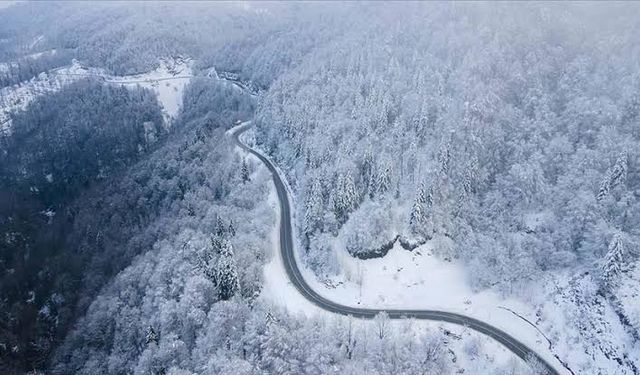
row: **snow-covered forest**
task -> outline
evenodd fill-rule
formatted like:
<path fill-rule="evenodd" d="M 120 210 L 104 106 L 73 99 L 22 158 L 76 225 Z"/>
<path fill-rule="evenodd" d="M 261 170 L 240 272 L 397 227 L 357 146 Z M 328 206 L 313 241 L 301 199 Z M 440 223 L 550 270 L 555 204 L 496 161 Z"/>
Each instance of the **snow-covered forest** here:
<path fill-rule="evenodd" d="M 150 3 L 46 3 L 18 3 L 0 10 L 0 94 L 0 112 L 9 116 L 0 126 L 0 372 L 182 374 L 383 374 L 480 373 L 517 374 L 541 370 L 534 360 L 522 361 L 481 334 L 408 321 L 391 321 L 383 313 L 370 322 L 319 311 L 301 315 L 272 298 L 278 285 L 267 269 L 279 259 L 279 221 L 271 177 L 264 164 L 236 148 L 227 130 L 252 119 L 246 139 L 275 163 L 291 187 L 295 244 L 305 276 L 326 296 L 353 306 L 346 291 L 377 284 L 351 264 L 381 264 L 386 271 L 397 251 L 433 256 L 433 267 L 460 269 L 459 282 L 478 295 L 491 293 L 497 307 L 511 310 L 539 332 L 535 348 L 558 360 L 558 368 L 575 373 L 636 374 L 640 369 L 640 7 L 635 4 L 535 3 Z M 393 280 L 428 269 L 399 267 Z M 444 301 L 424 301 L 424 306 L 459 311 Z M 436 280 L 419 288 L 448 288 Z M 416 302 L 408 299 L 393 302 L 412 309 Z"/>

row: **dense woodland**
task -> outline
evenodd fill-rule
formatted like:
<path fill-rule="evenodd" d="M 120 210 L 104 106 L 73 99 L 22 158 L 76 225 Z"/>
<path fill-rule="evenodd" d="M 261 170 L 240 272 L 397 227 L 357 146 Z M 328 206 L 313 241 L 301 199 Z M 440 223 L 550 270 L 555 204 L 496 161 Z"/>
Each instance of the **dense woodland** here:
<path fill-rule="evenodd" d="M 638 311 L 620 308 L 621 285 L 628 285 L 640 251 L 640 34 L 636 6 L 582 6 L 578 4 L 335 4 L 331 6 L 272 4 L 120 4 L 26 3 L 0 11 L 0 86 L 10 86 L 77 59 L 83 64 L 121 75 L 150 71 L 165 56 L 189 56 L 195 59 L 195 75 L 206 75 L 210 68 L 231 73 L 263 90 L 259 98 L 211 79 L 193 78 L 184 93 L 182 111 L 170 129 L 162 123 L 161 109 L 153 93 L 87 79 L 35 100 L 23 111 L 13 113 L 11 133 L 1 138 L 0 177 L 0 373 L 19 373 L 34 369 L 57 373 L 223 374 L 302 373 L 447 373 L 453 371 L 445 336 L 435 331 L 409 334 L 410 321 L 391 326 L 383 315 L 367 326 L 348 319 L 307 319 L 289 314 L 261 301 L 262 268 L 272 255 L 268 239 L 276 216 L 268 203 L 269 175 L 234 149 L 224 131 L 239 121 L 255 118 L 255 143 L 274 159 L 293 187 L 301 257 L 321 280 L 340 272 L 336 251 L 362 258 L 384 255 L 380 249 L 398 237 L 409 247 L 433 240 L 438 257 L 463 263 L 476 290 L 492 289 L 516 299 L 546 276 L 561 272 L 592 277 L 594 287 L 586 292 L 579 290 L 568 304 L 611 303 L 634 337 L 640 337 Z M 482 367 L 478 359 L 476 372 L 524 373 L 522 364 Z M 591 314 L 575 324 L 590 333 Z M 471 347 L 469 357 L 480 358 L 483 350 Z"/>
<path fill-rule="evenodd" d="M 348 251 L 355 256 L 365 255 L 399 234 L 412 243 L 435 238 L 444 257 L 462 258 L 471 267 L 477 288 L 496 287 L 514 294 L 546 271 L 579 265 L 588 269 L 612 262 L 612 256 L 627 265 L 635 261 L 640 237 L 640 169 L 640 135 L 638 62 L 637 23 L 625 16 L 615 20 L 630 27 L 624 30 L 603 20 L 598 34 L 587 26 L 596 14 L 555 12 L 532 5 L 529 14 L 514 18 L 511 7 L 405 7 L 390 14 L 373 12 L 360 23 L 357 17 L 352 22 L 353 31 L 315 50 L 271 86 L 257 112 L 258 140 L 286 171 L 297 193 L 302 242 L 308 247 L 310 265 L 322 274 L 335 269 L 329 254 L 315 240 L 328 234 L 341 237 Z M 622 256 L 608 254 L 621 246 L 629 250 Z M 605 271 L 602 276 L 605 285 L 613 274 Z"/>
<path fill-rule="evenodd" d="M 0 244 L 1 292 L 2 335 L 7 341 L 0 350 L 7 355 L 15 345 L 15 357 L 38 366 L 42 363 L 59 333 L 64 331 L 72 312 L 77 290 L 81 288 L 81 278 L 89 259 L 98 249 L 93 248 L 82 251 L 73 237 L 74 222 L 81 206 L 75 200 L 95 183 L 110 179 L 144 155 L 164 133 L 161 111 L 154 95 L 146 91 L 107 86 L 91 81 L 82 81 L 49 96 L 45 96 L 33 102 L 26 111 L 14 114 L 12 135 L 3 139 L 0 167 L 0 188 L 3 199 L 0 225 L 5 240 Z M 43 315 L 46 306 L 49 312 Z"/>

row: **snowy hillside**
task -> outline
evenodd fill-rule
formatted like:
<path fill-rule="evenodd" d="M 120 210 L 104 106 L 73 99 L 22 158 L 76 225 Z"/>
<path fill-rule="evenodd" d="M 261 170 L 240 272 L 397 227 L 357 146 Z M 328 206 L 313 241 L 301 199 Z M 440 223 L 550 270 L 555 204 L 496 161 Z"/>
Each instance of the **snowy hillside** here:
<path fill-rule="evenodd" d="M 49 2 L 0 3 L 0 374 L 299 374 L 310 375 L 538 374 L 637 375 L 640 368 L 640 3 L 554 2 Z"/>
<path fill-rule="evenodd" d="M 192 77 L 191 60 L 183 58 L 167 59 L 161 59 L 158 68 L 151 72 L 128 76 L 115 76 L 107 74 L 103 69 L 86 67 L 75 60 L 71 66 L 65 67 L 42 73 L 28 81 L 0 89 L 0 122 L 3 132 L 10 131 L 11 124 L 10 119 L 10 112 L 18 110 L 24 110 L 29 103 L 36 97 L 58 91 L 61 87 L 85 78 L 96 78 L 108 83 L 119 84 L 125 86 L 139 86 L 153 90 L 164 109 L 165 120 L 168 127 L 179 111 L 184 89 Z"/>

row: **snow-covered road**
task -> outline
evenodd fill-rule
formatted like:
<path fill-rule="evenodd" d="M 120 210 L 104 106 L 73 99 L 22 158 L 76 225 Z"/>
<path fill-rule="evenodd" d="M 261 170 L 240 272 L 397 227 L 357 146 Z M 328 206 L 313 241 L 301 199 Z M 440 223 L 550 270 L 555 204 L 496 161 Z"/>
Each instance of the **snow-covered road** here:
<path fill-rule="evenodd" d="M 536 359 L 549 374 L 559 374 L 560 372 L 542 356 L 507 333 L 491 325 L 477 319 L 457 313 L 445 311 L 409 309 L 365 308 L 347 306 L 328 299 L 317 292 L 307 283 L 298 266 L 294 249 L 293 232 L 289 194 L 285 184 L 274 164 L 263 154 L 240 141 L 239 136 L 250 127 L 251 123 L 245 123 L 230 132 L 232 138 L 240 148 L 258 158 L 268 169 L 272 175 L 278 198 L 280 209 L 280 220 L 279 237 L 280 251 L 286 273 L 290 280 L 301 295 L 318 307 L 333 313 L 365 319 L 372 319 L 377 315 L 384 312 L 392 319 L 403 319 L 410 318 L 445 322 L 460 325 L 484 334 L 499 342 L 516 355 L 526 361 Z"/>

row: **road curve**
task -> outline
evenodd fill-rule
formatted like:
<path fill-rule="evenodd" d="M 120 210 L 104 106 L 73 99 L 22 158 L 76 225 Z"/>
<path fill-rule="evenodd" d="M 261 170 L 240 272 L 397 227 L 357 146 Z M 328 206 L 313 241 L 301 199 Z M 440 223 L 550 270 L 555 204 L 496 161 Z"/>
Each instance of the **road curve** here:
<path fill-rule="evenodd" d="M 351 307 L 334 302 L 320 295 L 308 285 L 300 271 L 295 258 L 290 206 L 285 185 L 274 164 L 264 155 L 241 142 L 238 137 L 250 127 L 250 122 L 236 128 L 231 137 L 241 149 L 256 156 L 268 169 L 272 175 L 273 181 L 276 189 L 280 207 L 280 228 L 279 233 L 282 259 L 289 279 L 301 294 L 312 303 L 325 310 L 338 314 L 364 319 L 371 319 L 381 312 L 386 312 L 391 319 L 400 319 L 409 318 L 439 321 L 461 325 L 469 328 L 493 338 L 519 357 L 526 361 L 532 358 L 537 359 L 544 368 L 548 374 L 560 374 L 557 370 L 535 352 L 513 337 L 501 330 L 474 318 L 455 313 L 433 310 L 378 309 Z"/>

